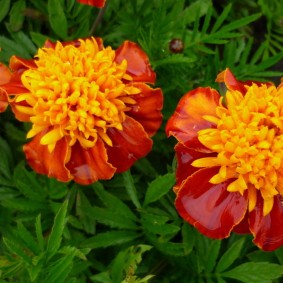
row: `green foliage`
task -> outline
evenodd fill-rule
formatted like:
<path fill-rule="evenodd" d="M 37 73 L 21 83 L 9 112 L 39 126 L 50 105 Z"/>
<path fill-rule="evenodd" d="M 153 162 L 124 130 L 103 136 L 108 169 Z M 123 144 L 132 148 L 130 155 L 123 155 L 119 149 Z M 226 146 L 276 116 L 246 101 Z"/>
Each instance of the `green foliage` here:
<path fill-rule="evenodd" d="M 12 117 L 10 109 L 1 114 L 0 161 L 0 232 L 1 236 L 0 253 L 0 282 L 83 283 L 89 282 L 106 283 L 139 283 L 146 282 L 167 283 L 171 282 L 206 283 L 240 282 L 259 283 L 271 282 L 279 283 L 283 274 L 283 248 L 266 254 L 251 243 L 251 236 L 232 234 L 230 238 L 221 241 L 207 238 L 186 222 L 181 219 L 174 206 L 175 194 L 172 189 L 175 183 L 174 141 L 166 138 L 164 131 L 165 125 L 182 95 L 197 86 L 210 86 L 222 90 L 214 81 L 218 73 L 228 67 L 242 80 L 258 80 L 278 82 L 283 73 L 282 66 L 283 51 L 282 46 L 282 33 L 283 6 L 279 0 L 240 1 L 236 0 L 217 1 L 205 0 L 109 0 L 105 10 L 81 4 L 74 0 L 0 0 L 0 62 L 7 64 L 13 55 L 29 59 L 36 55 L 37 47 L 42 47 L 46 39 L 68 41 L 89 36 L 102 37 L 105 44 L 115 48 L 128 39 L 139 44 L 148 55 L 152 66 L 157 75 L 157 86 L 162 88 L 164 94 L 163 123 L 158 133 L 153 137 L 154 143 L 152 153 L 136 162 L 131 169 L 121 174 L 116 174 L 111 180 L 98 182 L 84 187 L 73 183 L 63 183 L 35 173 L 27 165 L 22 151 L 29 125 L 16 122 Z M 184 49 L 177 53 L 169 46 L 173 38 L 183 41 Z"/>

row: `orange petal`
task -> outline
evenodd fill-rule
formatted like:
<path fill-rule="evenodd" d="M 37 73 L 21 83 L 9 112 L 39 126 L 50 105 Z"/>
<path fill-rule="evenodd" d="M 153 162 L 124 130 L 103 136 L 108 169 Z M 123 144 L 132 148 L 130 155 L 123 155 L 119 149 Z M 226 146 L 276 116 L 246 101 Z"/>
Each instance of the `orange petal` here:
<path fill-rule="evenodd" d="M 215 116 L 215 112 L 216 108 L 219 104 L 220 95 L 217 91 L 209 87 L 203 88 L 201 87 L 196 89 L 189 92 L 183 96 L 179 102 L 177 107 L 174 113 L 168 121 L 166 126 L 166 130 L 167 136 L 173 135 L 178 141 L 182 143 L 186 146 L 193 149 L 204 152 L 209 152 L 211 151 L 201 144 L 198 139 L 198 131 L 202 129 L 210 128 L 215 126 L 215 124 L 203 119 L 203 115 L 208 115 Z"/>
<path fill-rule="evenodd" d="M 76 0 L 80 3 L 89 5 L 94 6 L 100 8 L 104 7 L 106 0 Z"/>
<path fill-rule="evenodd" d="M 72 177 L 69 171 L 65 165 L 67 161 L 69 154 L 69 147 L 65 138 L 63 138 L 57 142 L 53 152 L 51 154 L 48 149 L 48 146 L 42 145 L 40 143 L 41 138 L 45 135 L 47 131 L 44 131 L 40 134 L 39 134 L 32 139 L 33 140 L 24 146 L 24 150 L 28 164 L 33 168 L 33 170 L 40 174 L 44 174 L 50 177 L 56 178 L 60 181 L 64 182 L 71 181 Z"/>
<path fill-rule="evenodd" d="M 10 60 L 9 66 L 12 71 L 16 72 L 21 73 L 25 70 L 29 69 L 36 68 L 36 65 L 34 60 L 33 59 L 29 59 L 29 60 L 21 58 L 17 56 L 12 56 Z"/>
<path fill-rule="evenodd" d="M 250 214 L 249 221 L 250 225 L 250 229 L 254 237 L 254 243 L 260 248 L 266 251 L 272 251 L 282 246 L 283 244 L 283 211 L 282 200 L 280 196 L 274 196 L 274 202 L 273 207 L 271 211 L 267 216 L 263 216 L 263 202 L 262 198 L 258 192 L 257 204 L 254 210 Z"/>
<path fill-rule="evenodd" d="M 149 60 L 146 54 L 137 44 L 130 41 L 125 41 L 116 51 L 116 59 L 115 59 L 117 63 L 121 63 L 125 58 L 127 62 L 127 73 L 130 74 L 135 82 L 140 82 L 155 83 L 156 75 L 150 66 Z"/>
<path fill-rule="evenodd" d="M 11 78 L 11 76 L 12 76 L 10 71 L 8 67 L 3 64 L 0 63 L 0 86 L 9 82 Z"/>
<path fill-rule="evenodd" d="M 123 172 L 129 169 L 135 161 L 143 157 L 148 154 L 152 147 L 152 141 L 144 130 L 140 123 L 139 123 L 132 118 L 128 116 L 123 124 L 123 130 L 118 130 L 114 128 L 110 128 L 107 132 L 108 135 L 112 141 L 113 147 L 107 146 L 107 151 L 109 158 L 110 163 L 117 168 L 117 173 Z"/>
<path fill-rule="evenodd" d="M 132 87 L 136 87 L 140 89 L 141 93 L 134 96 L 134 100 L 137 102 L 131 108 L 131 110 L 127 112 L 127 115 L 133 118 L 139 122 L 144 128 L 147 133 L 150 137 L 154 135 L 159 128 L 162 122 L 162 117 L 161 110 L 163 106 L 163 95 L 161 89 L 153 89 L 147 85 L 142 83 L 134 83 Z"/>
<path fill-rule="evenodd" d="M 90 184 L 98 180 L 102 180 L 109 179 L 115 174 L 116 168 L 111 165 L 107 160 L 107 155 L 105 147 L 103 142 L 99 137 L 95 146 L 91 148 L 86 149 L 82 148 L 78 142 L 73 146 L 71 148 L 71 155 L 70 160 L 66 166 L 70 171 L 74 178 L 74 181 L 80 184 L 85 185 Z"/>
<path fill-rule="evenodd" d="M 199 170 L 189 177 L 182 185 L 178 193 L 176 201 L 176 207 L 180 215 L 187 221 L 196 227 L 200 232 L 209 237 L 220 239 L 228 237 L 236 224 L 242 221 L 245 215 L 247 208 L 247 198 L 243 197 L 238 192 L 230 193 L 227 191 L 228 181 L 220 184 L 213 184 L 209 183 L 209 179 L 218 172 L 219 168 L 215 167 L 216 168 L 207 168 Z"/>

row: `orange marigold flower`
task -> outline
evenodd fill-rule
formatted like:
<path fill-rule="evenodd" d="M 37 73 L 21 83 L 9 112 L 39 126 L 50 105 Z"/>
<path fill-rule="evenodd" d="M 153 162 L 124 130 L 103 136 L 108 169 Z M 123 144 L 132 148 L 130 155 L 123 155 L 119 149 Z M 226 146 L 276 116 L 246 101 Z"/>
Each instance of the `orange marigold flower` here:
<path fill-rule="evenodd" d="M 106 0 L 76 0 L 80 3 L 89 5 L 94 6 L 100 8 L 104 7 Z"/>
<path fill-rule="evenodd" d="M 124 42 L 116 51 L 109 47 L 104 48 L 101 39 L 94 37 L 66 43 L 54 43 L 47 41 L 44 47 L 38 50 L 34 60 L 26 60 L 16 57 L 11 57 L 10 68 L 15 74 L 19 74 L 18 81 L 21 92 L 3 88 L 10 96 L 10 104 L 18 120 L 32 123 L 32 127 L 26 136 L 33 139 L 23 147 L 28 163 L 36 172 L 56 178 L 61 181 L 73 180 L 81 184 L 88 184 L 101 179 L 110 179 L 114 173 L 126 171 L 136 160 L 144 156 L 151 150 L 152 142 L 150 138 L 159 128 L 162 120 L 161 109 L 163 105 L 163 96 L 160 89 L 153 89 L 145 83 L 153 84 L 155 80 L 155 74 L 149 64 L 148 58 L 138 45 L 129 41 Z"/>
<path fill-rule="evenodd" d="M 283 186 L 283 84 L 276 88 L 272 83 L 246 82 L 237 81 L 228 68 L 217 76 L 216 82 L 225 82 L 227 89 L 225 96 L 221 97 L 217 91 L 208 87 L 204 88 L 198 88 L 187 93 L 180 101 L 175 112 L 169 120 L 166 127 L 167 135 L 172 135 L 179 141 L 175 148 L 178 164 L 176 175 L 177 180 L 174 189 L 177 195 L 176 200 L 176 207 L 181 216 L 208 237 L 221 239 L 229 236 L 232 231 L 240 233 L 251 233 L 254 237 L 254 243 L 263 250 L 273 250 L 283 245 L 283 208 L 282 204 Z"/>

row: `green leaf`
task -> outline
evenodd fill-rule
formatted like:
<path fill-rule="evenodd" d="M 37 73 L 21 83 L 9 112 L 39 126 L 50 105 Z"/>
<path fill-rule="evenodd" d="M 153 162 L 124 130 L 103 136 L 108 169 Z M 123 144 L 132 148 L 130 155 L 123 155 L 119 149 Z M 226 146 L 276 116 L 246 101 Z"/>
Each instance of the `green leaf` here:
<path fill-rule="evenodd" d="M 12 1 L 8 0 L 1 0 L 0 3 L 0 8 L 1 6 L 0 13 L 0 23 L 3 20 L 8 13 L 10 8 L 10 2 Z"/>
<path fill-rule="evenodd" d="M 122 175 L 124 182 L 125 187 L 132 201 L 136 207 L 136 208 L 140 209 L 141 207 L 141 205 L 138 198 L 136 188 L 130 170 L 127 171 L 122 174 Z"/>
<path fill-rule="evenodd" d="M 15 2 L 10 12 L 9 29 L 13 32 L 20 30 L 22 28 L 25 17 L 24 12 L 26 5 L 25 0 L 20 0 L 16 2 Z"/>
<path fill-rule="evenodd" d="M 219 273 L 225 270 L 230 266 L 231 266 L 236 259 L 240 256 L 243 245 L 245 241 L 245 238 L 242 238 L 232 244 L 230 248 L 223 254 L 218 263 L 215 270 Z"/>
<path fill-rule="evenodd" d="M 67 30 L 68 28 L 66 16 L 64 12 L 64 10 L 62 6 L 62 1 L 54 0 L 48 0 L 48 13 L 50 24 L 54 32 L 64 40 L 67 36 Z"/>
<path fill-rule="evenodd" d="M 186 255 L 190 253 L 191 253 L 192 250 L 194 246 L 196 238 L 196 231 L 192 225 L 190 225 L 186 222 L 185 221 L 182 227 L 182 234 L 183 242 L 182 240 L 184 247 L 184 251 Z"/>
<path fill-rule="evenodd" d="M 37 240 L 41 251 L 45 250 L 44 249 L 45 243 L 44 238 L 42 232 L 41 219 L 41 215 L 39 214 L 36 218 L 35 227 Z"/>
<path fill-rule="evenodd" d="M 238 266 L 233 269 L 221 274 L 224 277 L 235 279 L 241 282 L 248 283 L 271 283 L 276 279 L 280 278 L 283 274 L 283 267 L 277 264 L 275 264 L 264 262 L 257 262 L 259 263 L 251 262 L 247 262 L 249 263 L 245 263 Z"/>
<path fill-rule="evenodd" d="M 62 205 L 58 211 L 55 217 L 54 222 L 48 241 L 46 249 L 46 252 L 47 258 L 51 258 L 58 250 L 61 244 L 63 232 L 65 225 L 67 221 L 66 217 L 68 205 L 68 201 L 66 200 Z"/>
<path fill-rule="evenodd" d="M 145 198 L 144 204 L 145 206 L 159 199 L 166 194 L 171 190 L 175 182 L 175 178 L 174 174 L 170 173 L 168 173 L 165 175 L 157 177 L 154 181 L 150 183 L 146 193 Z"/>
<path fill-rule="evenodd" d="M 36 46 L 40 48 L 41 47 L 42 47 L 47 39 L 53 39 L 48 36 L 44 35 L 43 35 L 40 33 L 34 32 L 30 32 L 30 35 L 32 40 L 36 45 Z"/>
<path fill-rule="evenodd" d="M 111 209 L 97 207 L 93 206 L 86 211 L 87 215 L 93 219 L 97 220 L 99 222 L 114 228 L 131 229 L 137 229 L 137 225 L 130 219 L 123 216 L 119 215 L 114 211 L 109 210 Z"/>
<path fill-rule="evenodd" d="M 8 179 L 12 178 L 11 177 L 11 170 L 13 162 L 11 150 L 8 144 L 4 139 L 0 138 L 0 150 L 1 154 L 0 163 L 0 173 L 1 173 Z"/>
<path fill-rule="evenodd" d="M 217 17 L 217 19 L 211 31 L 212 34 L 216 32 L 221 26 L 227 17 L 230 12 L 232 5 L 231 3 L 229 4 L 225 7 L 223 11 L 219 17 Z"/>
<path fill-rule="evenodd" d="M 73 259 L 76 252 L 74 248 L 71 252 L 70 252 L 65 256 L 59 259 L 54 263 L 52 264 L 51 268 L 48 269 L 48 275 L 45 280 L 47 280 L 44 282 L 53 283 L 64 283 L 66 279 L 72 270 L 73 264 Z"/>
<path fill-rule="evenodd" d="M 180 229 L 180 227 L 176 225 L 172 224 L 166 223 L 169 219 L 168 217 L 164 216 L 157 215 L 150 213 L 145 213 L 147 212 L 143 213 L 142 212 L 141 222 L 144 229 L 151 233 L 156 234 L 163 235 L 172 234 L 172 235 L 177 233 Z"/>
<path fill-rule="evenodd" d="M 22 162 L 16 166 L 14 170 L 14 174 L 13 178 L 16 186 L 22 194 L 24 194 L 28 199 L 36 201 L 44 201 L 47 194 L 46 193 L 42 187 L 42 184 L 39 183 L 36 178 L 36 174 L 27 170 L 23 162 Z"/>
<path fill-rule="evenodd" d="M 221 245 L 221 240 L 213 240 L 210 245 L 208 251 L 207 249 L 207 254 L 209 254 L 209 255 L 206 259 L 205 270 L 209 272 L 213 272 L 212 271 L 216 263 L 216 261 L 218 257 Z"/>
<path fill-rule="evenodd" d="M 130 219 L 137 222 L 138 218 L 137 217 L 127 205 L 117 197 L 110 193 L 105 190 L 102 185 L 98 186 L 99 183 L 96 183 L 95 186 L 94 190 L 95 192 L 106 207 L 117 214 Z"/>
<path fill-rule="evenodd" d="M 103 248 L 111 246 L 118 245 L 133 241 L 137 238 L 140 237 L 140 234 L 136 232 L 130 231 L 109 231 L 111 232 L 106 232 L 98 234 L 95 236 L 89 238 L 83 242 L 82 242 L 80 246 L 94 249 L 103 247 Z"/>
<path fill-rule="evenodd" d="M 211 5 L 211 1 L 209 0 L 198 0 L 193 3 L 187 8 L 184 11 L 184 16 L 183 16 L 187 24 L 188 24 L 195 21 L 197 17 L 200 17 L 206 14 L 208 10 Z"/>
<path fill-rule="evenodd" d="M 37 245 L 33 236 L 30 232 L 31 231 L 27 230 L 25 226 L 20 222 L 19 221 L 17 226 L 18 228 L 17 233 L 18 231 L 18 236 L 23 240 L 27 247 L 28 248 L 35 254 L 33 255 L 38 255 L 40 252 L 39 246 Z"/>

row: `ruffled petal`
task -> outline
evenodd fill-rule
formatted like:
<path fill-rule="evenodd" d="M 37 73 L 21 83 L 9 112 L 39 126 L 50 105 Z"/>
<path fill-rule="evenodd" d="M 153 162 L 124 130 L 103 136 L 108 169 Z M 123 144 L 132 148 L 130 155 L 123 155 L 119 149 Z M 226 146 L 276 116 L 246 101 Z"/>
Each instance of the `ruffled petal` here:
<path fill-rule="evenodd" d="M 33 169 L 35 171 L 40 174 L 44 174 L 50 177 L 56 178 L 60 181 L 64 182 L 71 181 L 72 177 L 69 171 L 65 165 L 69 156 L 69 148 L 66 139 L 64 138 L 57 142 L 55 147 L 52 153 L 50 153 L 47 146 L 40 144 L 40 141 L 47 131 L 43 131 L 43 132 L 34 137 L 28 144 L 24 145 L 23 149 L 28 163 Z"/>
<path fill-rule="evenodd" d="M 249 212 L 247 211 L 244 218 L 243 219 L 240 223 L 233 228 L 233 232 L 240 234 L 250 234 L 251 232 L 250 233 L 249 222 Z"/>
<path fill-rule="evenodd" d="M 105 147 L 103 141 L 100 139 L 98 139 L 94 147 L 85 149 L 81 147 L 81 146 L 78 142 L 74 144 L 71 148 L 71 154 L 70 159 L 66 166 L 70 171 L 73 177 L 75 182 L 84 185 L 90 184 L 99 180 L 104 180 L 112 178 L 116 170 L 107 160 L 107 155 Z"/>
<path fill-rule="evenodd" d="M 143 83 L 133 83 L 133 87 L 140 88 L 141 93 L 134 96 L 134 100 L 137 102 L 131 108 L 131 110 L 127 112 L 127 115 L 133 118 L 141 124 L 147 133 L 150 137 L 154 135 L 159 128 L 162 122 L 162 117 L 161 110 L 163 106 L 163 95 L 161 89 L 157 88 L 158 89 L 153 89 L 147 85 Z"/>
<path fill-rule="evenodd" d="M 24 101 L 18 103 L 17 104 L 16 99 L 10 99 L 10 105 L 13 112 L 17 120 L 24 122 L 30 122 L 30 117 L 32 116 L 33 112 L 33 108 Z M 23 92 L 24 94 L 24 89 Z"/>
<path fill-rule="evenodd" d="M 123 129 L 124 130 L 120 131 L 114 128 L 110 128 L 107 132 L 108 136 L 112 140 L 113 146 L 107 146 L 107 151 L 110 163 L 117 168 L 117 172 L 120 173 L 128 170 L 131 166 L 136 160 L 141 158 L 148 154 L 152 147 L 152 141 L 144 130 L 140 123 L 139 123 L 132 118 L 128 116 L 123 124 Z"/>
<path fill-rule="evenodd" d="M 247 199 L 239 194 L 238 192 L 233 193 L 227 192 L 227 187 L 231 181 L 227 181 L 220 184 L 213 184 L 209 183 L 209 179 L 217 173 L 219 169 L 217 166 L 213 168 L 207 168 L 199 170 L 196 172 L 184 182 L 178 193 L 176 200 L 176 207 L 181 216 L 187 221 L 196 227 L 200 232 L 209 237 L 219 239 L 228 237 L 235 226 L 244 218 L 247 208 Z"/>
<path fill-rule="evenodd" d="M 9 66 L 11 70 L 20 74 L 24 71 L 28 69 L 31 69 L 36 68 L 36 65 L 34 60 L 32 59 L 24 59 L 17 56 L 12 56 L 10 60 Z"/>
<path fill-rule="evenodd" d="M 279 196 L 274 196 L 274 202 L 273 207 L 271 211 L 267 216 L 263 216 L 263 202 L 262 198 L 258 193 L 257 204 L 254 210 L 250 214 L 249 220 L 250 224 L 250 229 L 254 237 L 254 242 L 257 246 L 266 251 L 272 251 L 278 248 L 283 245 L 283 210 L 282 201 Z"/>
<path fill-rule="evenodd" d="M 211 156 L 215 156 L 217 154 L 210 154 L 197 151 L 194 150 L 187 147 L 180 143 L 177 143 L 176 147 L 175 145 L 175 149 L 177 160 L 176 181 L 176 183 L 174 187 L 175 192 L 177 193 L 181 186 L 182 182 L 194 173 L 200 169 L 191 165 L 191 164 L 194 160 L 205 157 Z"/>
<path fill-rule="evenodd" d="M 215 112 L 216 108 L 219 104 L 220 95 L 217 91 L 209 87 L 203 88 L 201 87 L 196 89 L 189 92 L 183 96 L 179 102 L 177 107 L 174 113 L 168 121 L 166 126 L 166 130 L 167 136 L 173 135 L 177 140 L 185 145 L 190 148 L 200 151 L 207 152 L 212 152 L 201 144 L 198 139 L 198 131 L 202 129 L 211 128 L 215 126 L 215 124 L 209 121 L 203 119 L 203 115 L 207 115 L 216 116 Z"/>
<path fill-rule="evenodd" d="M 156 75 L 150 66 L 149 60 L 147 55 L 136 43 L 129 41 L 125 41 L 116 51 L 116 57 L 115 61 L 120 64 L 125 58 L 127 61 L 127 73 L 133 77 L 134 82 L 142 82 L 155 84 Z"/>
<path fill-rule="evenodd" d="M 11 76 L 12 76 L 10 71 L 8 67 L 1 63 L 0 64 L 0 86 L 9 82 L 11 78 Z"/>

